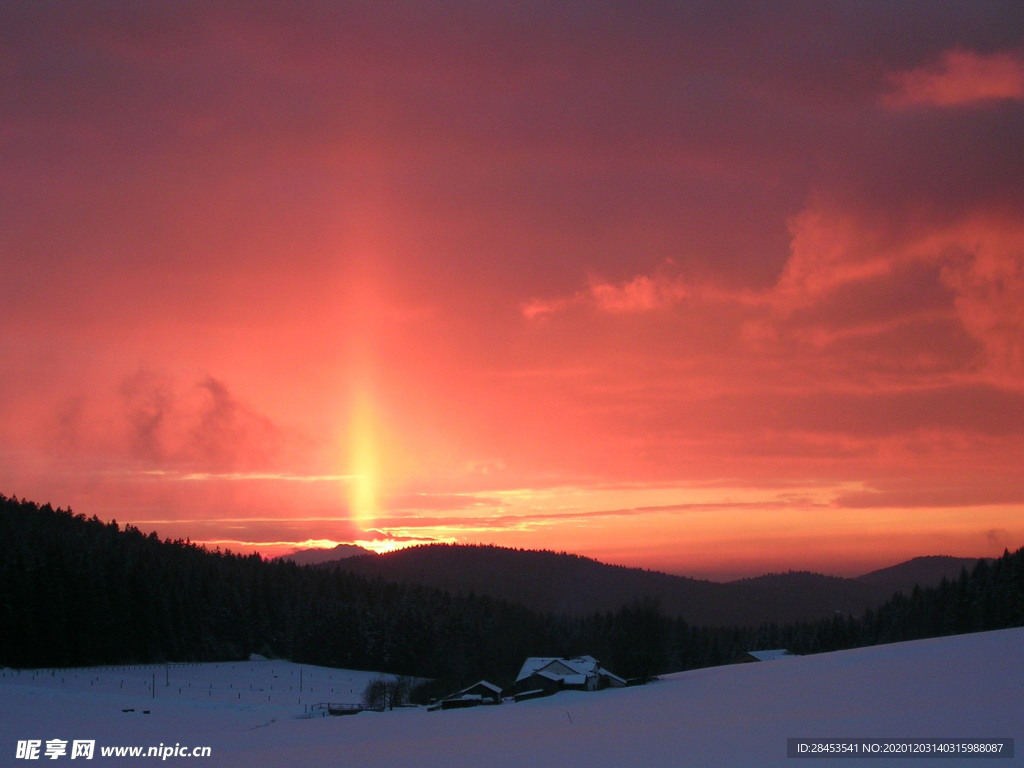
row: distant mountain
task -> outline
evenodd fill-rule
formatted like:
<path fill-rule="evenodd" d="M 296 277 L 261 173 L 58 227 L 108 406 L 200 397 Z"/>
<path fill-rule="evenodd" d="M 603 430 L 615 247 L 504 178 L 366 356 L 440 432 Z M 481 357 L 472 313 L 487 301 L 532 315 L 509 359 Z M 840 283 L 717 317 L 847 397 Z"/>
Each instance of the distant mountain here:
<path fill-rule="evenodd" d="M 427 545 L 370 557 L 351 558 L 336 564 L 339 568 L 363 575 L 383 578 L 390 581 L 430 585 L 455 593 L 487 595 L 520 603 L 536 610 L 578 616 L 615 609 L 633 600 L 647 596 L 663 597 L 682 595 L 684 605 L 707 604 L 709 614 L 717 614 L 715 598 L 721 585 L 654 572 L 609 565 L 582 556 L 547 551 L 517 550 L 491 546 Z M 662 611 L 675 613 L 676 604 L 668 605 L 662 600 Z"/>
<path fill-rule="evenodd" d="M 888 582 L 841 578 L 801 572 L 770 575 L 723 584 L 640 569 L 609 565 L 584 557 L 564 553 L 507 549 L 491 546 L 427 545 L 380 555 L 349 558 L 334 564 L 347 571 L 397 582 L 429 585 L 455 593 L 485 595 L 517 602 L 535 610 L 578 616 L 613 611 L 634 600 L 654 599 L 664 614 L 684 617 L 690 624 L 716 626 L 755 625 L 764 622 L 810 621 L 839 614 L 858 614 L 887 600 L 894 591 Z M 927 585 L 940 580 L 924 573 Z"/>
<path fill-rule="evenodd" d="M 333 548 L 314 548 L 297 551 L 291 554 L 281 556 L 274 559 L 291 562 L 301 565 L 314 565 L 334 562 L 348 558 L 371 555 L 376 556 L 371 551 L 359 546 L 350 544 L 340 544 Z"/>
<path fill-rule="evenodd" d="M 944 577 L 951 581 L 959 577 L 963 568 L 971 571 L 978 562 L 978 558 L 965 558 L 946 556 L 922 556 L 893 566 L 868 573 L 856 578 L 858 582 L 881 588 L 891 594 L 900 591 L 909 596 L 915 586 L 925 587 L 938 585 Z M 988 557 L 987 562 L 993 561 Z"/>
<path fill-rule="evenodd" d="M 284 557 L 302 565 L 321 565 L 398 583 L 426 585 L 457 594 L 485 595 L 516 602 L 538 611 L 576 616 L 613 611 L 635 600 L 654 599 L 664 614 L 683 617 L 693 625 L 732 626 L 811 621 L 836 615 L 861 614 L 865 609 L 877 607 L 899 590 L 908 595 L 916 583 L 923 588 L 938 585 L 942 578 L 955 579 L 965 566 L 970 570 L 978 560 L 968 558 L 921 557 L 851 579 L 806 572 L 780 573 L 722 583 L 677 576 L 654 571 L 610 565 L 583 556 L 548 551 L 518 550 L 492 546 L 427 545 L 379 555 L 351 545 L 341 545 L 331 550 L 309 550 Z"/>

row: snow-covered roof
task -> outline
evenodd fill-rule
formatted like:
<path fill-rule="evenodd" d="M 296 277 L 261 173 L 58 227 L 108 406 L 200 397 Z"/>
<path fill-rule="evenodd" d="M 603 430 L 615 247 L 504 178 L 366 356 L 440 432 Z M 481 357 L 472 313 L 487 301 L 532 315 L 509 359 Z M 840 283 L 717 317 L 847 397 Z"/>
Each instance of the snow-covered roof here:
<path fill-rule="evenodd" d="M 501 694 L 503 689 L 485 680 L 482 680 L 464 689 L 460 693 L 470 690 L 479 686 L 481 686 L 497 694 Z"/>
<path fill-rule="evenodd" d="M 569 685 L 584 684 L 588 677 L 601 676 L 607 676 L 617 680 L 622 680 L 601 667 L 596 659 L 588 655 L 571 658 L 545 657 L 529 657 L 524 663 L 517 677 L 516 683 L 535 674 L 539 674 L 553 680 L 562 680 Z"/>
<path fill-rule="evenodd" d="M 759 661 L 767 661 L 796 656 L 792 652 L 787 649 L 775 649 L 773 650 L 751 651 L 748 654 Z"/>
<path fill-rule="evenodd" d="M 485 680 L 481 680 L 457 692 L 446 697 L 447 700 L 454 700 L 461 699 L 466 700 L 475 697 L 481 697 L 481 694 L 469 694 L 468 692 L 481 686 L 499 696 L 503 693 L 501 688 Z"/>
<path fill-rule="evenodd" d="M 548 672 L 546 676 L 554 678 L 563 678 L 568 675 L 579 675 L 596 674 L 598 663 L 593 657 L 586 656 L 572 658 L 546 657 L 531 657 L 526 659 L 517 677 L 517 682 L 539 672 Z"/>

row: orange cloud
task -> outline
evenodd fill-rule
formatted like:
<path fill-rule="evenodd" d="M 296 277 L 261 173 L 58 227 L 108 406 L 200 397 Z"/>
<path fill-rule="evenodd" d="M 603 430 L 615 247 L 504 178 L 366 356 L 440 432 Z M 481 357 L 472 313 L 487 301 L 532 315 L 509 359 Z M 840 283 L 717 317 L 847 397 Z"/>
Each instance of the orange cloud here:
<path fill-rule="evenodd" d="M 997 52 L 985 55 L 957 47 L 944 53 L 938 62 L 911 70 L 892 74 L 889 79 L 892 89 L 883 99 L 888 106 L 899 107 L 923 104 L 947 107 L 992 100 L 1024 100 L 1024 59 L 1019 52 Z"/>
<path fill-rule="evenodd" d="M 943 278 L 956 293 L 955 305 L 957 313 L 966 330 L 984 345 L 987 370 L 1004 379 L 1007 384 L 1019 387 L 1024 370 L 1024 226 L 1018 222 L 1016 226 L 997 221 L 980 219 L 972 221 L 950 234 L 951 239 L 962 248 L 961 256 L 944 267 Z"/>
<path fill-rule="evenodd" d="M 629 281 L 618 285 L 606 282 L 593 281 L 590 287 L 590 293 L 596 306 L 603 311 L 613 313 L 626 313 L 650 311 L 661 307 L 670 306 L 690 295 L 690 291 L 682 281 L 671 279 L 638 275 Z"/>
<path fill-rule="evenodd" d="M 937 223 L 924 221 L 901 225 L 876 214 L 856 213 L 815 203 L 790 220 L 791 254 L 775 285 L 762 294 L 767 311 L 750 318 L 743 326 L 744 339 L 758 348 L 784 338 L 806 343 L 818 349 L 837 343 L 868 345 L 874 339 L 876 352 L 889 351 L 907 374 L 914 369 L 909 347 L 899 341 L 904 337 L 922 352 L 933 347 L 919 330 L 928 327 L 943 337 L 947 352 L 961 355 L 957 365 L 965 375 L 978 375 L 1001 386 L 1018 387 L 1024 363 L 1024 226 L 1015 217 L 994 213 L 965 213 L 959 221 Z M 978 348 L 972 353 L 956 340 L 958 336 L 972 339 Z"/>
<path fill-rule="evenodd" d="M 887 274 L 892 266 L 889 255 L 881 249 L 879 239 L 867 224 L 848 214 L 832 211 L 823 211 L 820 207 L 814 206 L 793 217 L 789 223 L 791 238 L 791 254 L 773 292 L 772 303 L 777 307 L 789 310 L 817 301 L 824 295 L 845 284 Z"/>
<path fill-rule="evenodd" d="M 521 313 L 528 320 L 545 319 L 574 307 L 586 307 L 606 315 L 635 315 L 670 309 L 689 302 L 702 305 L 711 304 L 730 304 L 746 306 L 757 306 L 765 303 L 765 297 L 760 292 L 747 289 L 728 289 L 711 283 L 686 280 L 675 272 L 675 260 L 667 259 L 651 274 L 637 274 L 627 280 L 615 282 L 591 275 L 587 288 L 569 296 L 546 299 L 532 299 L 521 306 Z"/>
<path fill-rule="evenodd" d="M 662 272 L 651 276 L 640 274 L 626 281 L 615 283 L 591 276 L 588 288 L 569 297 L 545 300 L 536 299 L 522 305 L 522 313 L 528 319 L 542 319 L 572 306 L 589 306 L 601 312 L 612 314 L 627 314 L 642 313 L 670 307 L 692 296 L 692 288 L 679 278 Z"/>

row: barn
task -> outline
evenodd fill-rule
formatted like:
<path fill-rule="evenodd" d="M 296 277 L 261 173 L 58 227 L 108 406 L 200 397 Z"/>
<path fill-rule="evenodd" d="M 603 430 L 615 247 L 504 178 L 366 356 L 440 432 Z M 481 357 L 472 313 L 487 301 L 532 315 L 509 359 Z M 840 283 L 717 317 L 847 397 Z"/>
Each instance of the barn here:
<path fill-rule="evenodd" d="M 516 679 L 514 694 L 517 701 L 544 695 L 549 695 L 561 690 L 577 690 L 592 691 L 610 687 L 623 687 L 627 685 L 627 681 L 604 668 L 593 656 L 580 656 L 571 658 L 545 657 L 530 657 L 524 662 Z"/>
<path fill-rule="evenodd" d="M 487 704 L 501 704 L 503 689 L 485 680 L 482 680 L 457 692 L 445 697 L 429 708 L 432 711 L 471 707 Z"/>

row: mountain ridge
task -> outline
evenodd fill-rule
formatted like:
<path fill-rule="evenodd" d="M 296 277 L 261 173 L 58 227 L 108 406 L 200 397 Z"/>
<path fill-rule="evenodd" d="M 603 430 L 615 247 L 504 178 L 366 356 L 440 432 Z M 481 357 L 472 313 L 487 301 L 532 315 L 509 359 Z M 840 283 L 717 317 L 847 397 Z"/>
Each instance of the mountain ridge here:
<path fill-rule="evenodd" d="M 994 558 L 967 558 L 943 555 L 927 555 L 915 557 L 909 560 L 855 577 L 855 580 L 880 586 L 891 590 L 909 594 L 915 586 L 923 587 L 938 584 L 942 578 L 952 580 L 958 577 L 964 568 L 970 570 L 980 560 L 991 563 Z"/>
<path fill-rule="evenodd" d="M 816 620 L 836 615 L 857 614 L 882 604 L 897 591 L 909 592 L 916 583 L 923 587 L 938 585 L 942 578 L 955 578 L 961 568 L 975 565 L 977 559 L 925 556 L 853 578 L 794 571 L 721 583 L 601 562 L 586 556 L 542 550 L 523 550 L 484 545 L 431 544 L 388 553 L 352 557 L 319 565 L 395 582 L 427 585 L 458 594 L 475 594 L 510 600 L 540 611 L 578 616 L 613 611 L 634 601 L 653 600 L 666 615 L 680 616 L 693 625 L 732 626 Z"/>
<path fill-rule="evenodd" d="M 273 559 L 287 562 L 291 562 L 301 565 L 315 565 L 333 562 L 347 558 L 374 554 L 372 551 L 358 545 L 342 543 L 332 548 L 311 548 L 299 550 Z"/>

